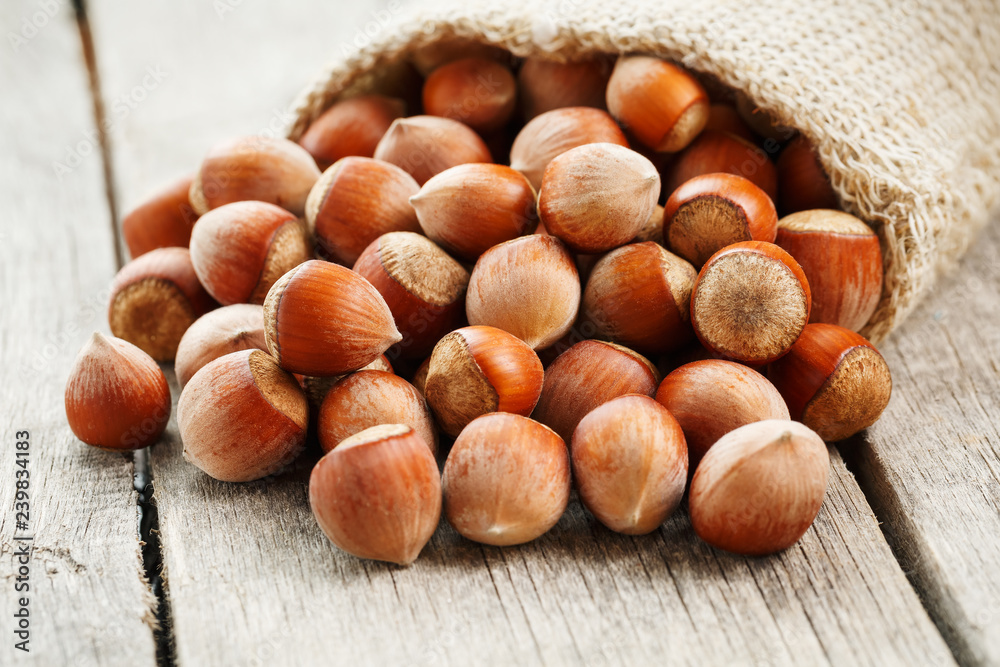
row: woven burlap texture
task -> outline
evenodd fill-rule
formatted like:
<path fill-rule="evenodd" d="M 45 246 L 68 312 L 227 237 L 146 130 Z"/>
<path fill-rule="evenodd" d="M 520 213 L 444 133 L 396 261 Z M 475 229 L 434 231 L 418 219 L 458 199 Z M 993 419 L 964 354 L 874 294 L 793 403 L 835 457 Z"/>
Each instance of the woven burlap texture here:
<path fill-rule="evenodd" d="M 563 61 L 594 53 L 647 53 L 669 59 L 741 91 L 781 123 L 796 128 L 813 142 L 845 209 L 871 224 L 881 237 L 887 275 L 882 301 L 864 333 L 878 342 L 904 318 L 942 271 L 951 268 L 1000 204 L 1000 12 L 994 0 L 921 2 L 916 0 L 848 0 L 837 3 L 797 0 L 692 2 L 688 0 L 469 0 L 429 3 L 400 11 L 392 3 L 379 19 L 359 28 L 354 40 L 299 99 L 289 137 L 295 138 L 338 97 L 372 88 L 374 79 L 391 66 L 442 40 L 465 38 L 502 46 L 518 57 L 545 56 Z"/>

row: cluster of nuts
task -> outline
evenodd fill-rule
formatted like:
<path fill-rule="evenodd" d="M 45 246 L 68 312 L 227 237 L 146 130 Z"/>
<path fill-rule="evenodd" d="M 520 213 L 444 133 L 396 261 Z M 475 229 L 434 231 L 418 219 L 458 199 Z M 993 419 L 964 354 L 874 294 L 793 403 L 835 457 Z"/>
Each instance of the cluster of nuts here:
<path fill-rule="evenodd" d="M 123 220 L 124 237 L 134 258 L 115 277 L 108 311 L 112 339 L 95 333 L 76 361 L 66 388 L 66 413 L 73 431 L 86 443 L 109 449 L 136 449 L 156 442 L 171 412 L 170 388 L 157 362 L 173 361 L 180 386 L 178 421 L 186 459 L 219 481 L 250 481 L 282 471 L 305 448 L 311 432 L 325 453 L 312 472 L 308 495 L 318 523 L 335 545 L 357 556 L 405 564 L 414 561 L 439 524 L 440 513 L 464 537 L 495 546 L 531 541 L 557 524 L 571 496 L 571 478 L 585 507 L 609 529 L 633 535 L 654 531 L 687 497 L 693 529 L 708 544 L 742 554 L 769 554 L 793 545 L 817 517 L 827 486 L 829 456 L 825 442 L 843 439 L 874 423 L 888 402 L 892 383 L 884 359 L 860 334 L 883 291 L 879 240 L 866 224 L 836 209 L 837 199 L 805 136 L 791 137 L 741 97 L 710 96 L 691 72 L 645 55 L 562 63 L 530 58 L 520 63 L 481 45 L 470 56 L 444 48 L 427 52 L 414 64 L 427 75 L 417 100 L 370 94 L 335 102 L 298 140 L 247 137 L 215 146 L 195 173 L 157 194 Z M 423 115 L 404 116 L 407 105 L 422 107 Z"/>

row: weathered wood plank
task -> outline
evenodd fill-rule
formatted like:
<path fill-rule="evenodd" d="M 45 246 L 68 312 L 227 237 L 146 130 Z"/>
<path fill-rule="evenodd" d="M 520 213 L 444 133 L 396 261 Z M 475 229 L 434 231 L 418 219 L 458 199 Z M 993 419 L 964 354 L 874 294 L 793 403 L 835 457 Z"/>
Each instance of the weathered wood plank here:
<path fill-rule="evenodd" d="M 444 524 L 417 564 L 407 569 L 360 561 L 335 550 L 317 528 L 307 506 L 306 483 L 313 458 L 301 461 L 293 472 L 269 481 L 241 486 L 214 482 L 184 462 L 173 423 L 164 442 L 152 451 L 178 662 L 183 665 L 224 661 L 277 664 L 341 663 L 378 664 L 629 664 L 665 661 L 681 664 L 952 664 L 951 656 L 896 563 L 861 492 L 835 452 L 830 494 L 814 529 L 791 551 L 769 559 L 742 559 L 717 552 L 696 541 L 683 512 L 650 537 L 617 536 L 599 526 L 575 503 L 554 531 L 529 546 L 500 550 L 467 543 Z M 373 3 L 302 3 L 295 8 L 241 4 L 220 19 L 210 5 L 161 8 L 92 1 L 91 12 L 107 100 L 130 89 L 150 65 L 169 73 L 163 85 L 112 131 L 118 190 L 126 208 L 162 181 L 193 167 L 212 140 L 238 133 L 262 130 L 320 64 L 369 19 Z"/>
<path fill-rule="evenodd" d="M 855 466 L 867 495 L 876 507 L 890 541 L 933 616 L 962 663 L 972 665 L 1000 665 L 1000 224 L 993 222 L 963 262 L 958 273 L 946 279 L 882 348 L 894 372 L 894 398 L 884 418 L 858 442 Z"/>
<path fill-rule="evenodd" d="M 0 664 L 75 665 L 154 665 L 152 597 L 144 581 L 139 554 L 131 455 L 100 452 L 77 441 L 66 424 L 62 390 L 75 353 L 93 330 L 107 331 L 105 312 L 108 284 L 115 271 L 111 226 L 87 72 L 72 7 L 67 1 L 41 2 L 15 0 L 0 3 L 0 21 L 5 39 L 0 52 L 0 213 L 0 288 L 3 318 L 0 334 L 2 368 L 0 430 L 0 581 L 4 603 L 0 632 Z M 15 510 L 15 435 L 24 430 L 30 431 L 30 513 L 27 531 L 17 528 Z M 15 602 L 28 596 L 31 623 L 28 655 L 15 649 Z M 15 590 L 20 563 L 13 557 L 23 535 L 34 535 L 28 593 Z"/>

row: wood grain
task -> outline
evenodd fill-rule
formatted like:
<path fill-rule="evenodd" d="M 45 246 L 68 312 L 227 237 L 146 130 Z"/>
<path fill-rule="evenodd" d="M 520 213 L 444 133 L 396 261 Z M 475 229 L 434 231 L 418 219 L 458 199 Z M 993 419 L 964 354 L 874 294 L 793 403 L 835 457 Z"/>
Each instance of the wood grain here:
<path fill-rule="evenodd" d="M 443 524 L 417 564 L 407 569 L 355 559 L 333 548 L 317 527 L 307 505 L 307 478 L 317 453 L 304 457 L 290 473 L 258 483 L 235 485 L 213 481 L 182 460 L 175 423 L 152 456 L 178 664 L 270 664 L 614 664 L 952 664 L 952 657 L 895 561 L 859 488 L 834 451 L 830 494 L 816 524 L 799 545 L 779 556 L 751 560 L 720 553 L 697 541 L 683 512 L 650 537 L 621 537 L 602 528 L 574 502 L 555 530 L 531 545 L 501 550 L 468 543 Z M 126 210 L 147 192 L 195 165 L 212 140 L 261 129 L 330 55 L 340 51 L 380 4 L 302 2 L 289 6 L 242 3 L 224 16 L 216 16 L 211 4 L 162 7 L 91 0 L 91 14 L 107 102 L 128 90 L 150 65 L 170 73 L 161 86 L 112 130 L 117 192 Z"/>
<path fill-rule="evenodd" d="M 993 223 L 967 256 L 956 274 L 942 281 L 938 289 L 882 347 L 894 375 L 894 397 L 881 421 L 855 442 L 856 452 L 847 452 L 867 494 L 875 506 L 894 549 L 961 663 L 969 665 L 1000 665 L 1000 401 L 1000 224 Z"/>
<path fill-rule="evenodd" d="M 0 4 L 0 20 L 5 38 L 0 54 L 0 212 L 0 288 L 3 318 L 0 336 L 2 367 L 0 430 L 0 578 L 2 606 L 0 665 L 154 665 L 152 597 L 145 583 L 140 561 L 131 455 L 101 452 L 78 441 L 67 426 L 63 405 L 63 388 L 72 362 L 79 348 L 93 330 L 108 331 L 105 315 L 108 283 L 116 270 L 109 211 L 86 68 L 81 53 L 80 38 L 70 2 L 40 3 L 24 0 L 8 0 Z M 30 653 L 14 649 L 15 582 L 17 537 L 26 534 L 15 527 L 15 434 L 24 429 L 30 431 L 30 511 L 28 535 L 34 534 L 28 597 L 31 622 Z M 8 33 L 31 36 L 23 42 L 10 42 Z"/>

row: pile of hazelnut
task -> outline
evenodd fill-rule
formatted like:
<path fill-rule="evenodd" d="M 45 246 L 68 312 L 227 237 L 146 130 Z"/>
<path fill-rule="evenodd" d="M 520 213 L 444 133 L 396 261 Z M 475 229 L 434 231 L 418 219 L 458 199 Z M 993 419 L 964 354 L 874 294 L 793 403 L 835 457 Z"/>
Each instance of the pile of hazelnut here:
<path fill-rule="evenodd" d="M 536 539 L 561 519 L 574 483 L 583 504 L 606 527 L 629 535 L 654 532 L 687 496 L 692 528 L 709 545 L 741 554 L 769 554 L 792 546 L 812 524 L 824 499 L 830 466 L 827 445 L 874 424 L 888 402 L 892 380 L 881 354 L 859 333 L 879 303 L 883 277 L 879 239 L 866 224 L 843 211 L 807 140 L 776 126 L 745 101 L 712 104 L 700 80 L 673 64 L 646 55 L 563 63 L 532 59 L 512 64 L 487 47 L 427 64 L 411 101 L 373 94 L 337 101 L 297 141 L 248 136 L 213 147 L 196 173 L 155 195 L 123 220 L 123 234 L 133 257 L 113 281 L 109 312 L 111 339 L 96 333 L 77 358 L 66 388 L 66 414 L 74 433 L 87 444 L 110 449 L 144 448 L 159 439 L 171 411 L 170 389 L 158 362 L 174 361 L 181 392 L 176 414 L 186 459 L 218 481 L 251 481 L 280 472 L 302 452 L 311 432 L 325 453 L 312 471 L 308 495 L 318 524 L 336 546 L 358 557 L 412 563 L 435 531 L 442 513 L 462 536 L 489 545 L 513 545 Z M 424 114 L 404 117 L 406 104 Z"/>

